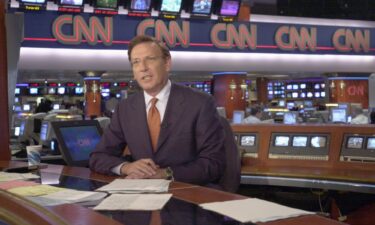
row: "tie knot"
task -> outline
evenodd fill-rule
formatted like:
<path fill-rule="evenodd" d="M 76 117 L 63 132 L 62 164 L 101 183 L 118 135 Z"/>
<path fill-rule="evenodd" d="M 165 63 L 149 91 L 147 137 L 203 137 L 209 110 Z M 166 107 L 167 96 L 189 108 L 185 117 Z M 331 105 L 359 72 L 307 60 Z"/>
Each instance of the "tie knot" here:
<path fill-rule="evenodd" d="M 157 101 L 159 100 L 157 98 L 153 98 L 149 101 L 151 102 L 151 106 L 155 106 Z"/>

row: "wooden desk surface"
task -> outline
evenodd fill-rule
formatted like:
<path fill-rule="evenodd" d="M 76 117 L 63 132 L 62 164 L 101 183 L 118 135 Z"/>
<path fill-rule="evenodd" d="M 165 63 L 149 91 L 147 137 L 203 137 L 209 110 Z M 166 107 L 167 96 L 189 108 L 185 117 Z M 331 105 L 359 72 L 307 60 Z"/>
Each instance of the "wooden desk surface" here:
<path fill-rule="evenodd" d="M 204 187 L 178 182 L 172 182 L 170 188 L 169 192 L 173 194 L 173 197 L 190 203 L 196 204 L 219 201 L 246 199 L 247 197 L 235 194 L 220 191 Z M 55 213 L 72 225 L 85 224 L 95 225 L 97 224 L 116 225 L 120 223 L 110 219 L 109 218 L 94 211 L 75 204 L 66 204 L 57 206 L 49 207 L 47 208 Z M 48 173 L 57 174 L 105 182 L 109 182 L 116 178 L 95 173 L 86 168 L 70 167 L 58 165 L 48 165 L 46 169 L 41 169 L 40 173 Z M 334 225 L 345 224 L 343 223 L 315 215 L 308 215 L 299 217 L 280 220 L 264 223 L 256 223 L 260 225 L 296 225 L 305 224 Z M 22 166 L 26 163 L 18 162 L 0 161 L 0 169 L 10 167 Z"/>

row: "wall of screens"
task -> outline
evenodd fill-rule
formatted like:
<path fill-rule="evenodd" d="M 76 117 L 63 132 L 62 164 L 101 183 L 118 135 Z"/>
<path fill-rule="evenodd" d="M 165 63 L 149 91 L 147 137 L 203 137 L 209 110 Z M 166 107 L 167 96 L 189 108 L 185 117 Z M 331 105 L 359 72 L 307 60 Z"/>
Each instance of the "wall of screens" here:
<path fill-rule="evenodd" d="M 341 161 L 362 162 L 375 162 L 375 135 L 367 135 L 349 134 L 345 134 L 343 140 L 341 149 L 340 158 Z"/>
<path fill-rule="evenodd" d="M 269 151 L 269 158 L 291 159 L 312 160 L 328 160 L 329 143 L 330 139 L 330 135 L 326 134 L 297 133 L 272 133 L 270 146 Z"/>

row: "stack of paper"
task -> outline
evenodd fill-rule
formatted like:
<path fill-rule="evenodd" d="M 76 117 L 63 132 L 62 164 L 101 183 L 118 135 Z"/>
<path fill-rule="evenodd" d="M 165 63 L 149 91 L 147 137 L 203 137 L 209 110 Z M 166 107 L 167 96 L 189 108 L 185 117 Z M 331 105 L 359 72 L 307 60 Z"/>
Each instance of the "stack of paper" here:
<path fill-rule="evenodd" d="M 169 187 L 170 181 L 171 180 L 157 179 L 116 179 L 107 185 L 101 187 L 101 188 L 97 189 L 97 191 L 102 191 L 110 193 L 158 193 L 167 192 Z"/>
<path fill-rule="evenodd" d="M 0 182 L 10 181 L 15 180 L 19 180 L 34 179 L 39 178 L 39 176 L 34 174 L 28 173 L 16 173 L 0 172 Z"/>
<path fill-rule="evenodd" d="M 260 222 L 264 222 L 281 219 L 303 215 L 309 214 L 313 214 L 312 212 L 296 209 L 284 206 L 274 203 L 254 198 L 250 198 L 252 199 L 236 200 L 230 201 L 209 203 L 201 204 L 200 206 L 205 209 L 213 211 L 218 213 L 232 218 L 243 223 L 251 222 L 254 223 Z"/>
<path fill-rule="evenodd" d="M 160 210 L 172 196 L 172 194 L 113 194 L 104 200 L 98 205 L 93 210 Z"/>

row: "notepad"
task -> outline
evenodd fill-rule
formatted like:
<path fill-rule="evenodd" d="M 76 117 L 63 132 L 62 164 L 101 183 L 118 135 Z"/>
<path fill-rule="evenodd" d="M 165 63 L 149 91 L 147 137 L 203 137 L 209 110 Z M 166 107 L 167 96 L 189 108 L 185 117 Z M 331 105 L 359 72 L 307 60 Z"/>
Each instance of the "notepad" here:
<path fill-rule="evenodd" d="M 160 193 L 167 192 L 171 181 L 170 180 L 158 179 L 115 179 L 115 180 L 108 184 L 96 190 L 98 191 L 102 191 L 110 193 L 134 193 L 132 194 L 141 193 Z"/>

